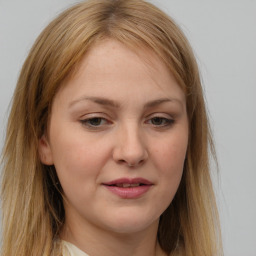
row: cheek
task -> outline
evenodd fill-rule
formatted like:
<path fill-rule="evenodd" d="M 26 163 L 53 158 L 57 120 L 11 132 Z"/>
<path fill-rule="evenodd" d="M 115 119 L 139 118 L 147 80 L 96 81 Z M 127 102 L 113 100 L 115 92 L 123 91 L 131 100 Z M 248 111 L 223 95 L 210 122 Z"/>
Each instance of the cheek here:
<path fill-rule="evenodd" d="M 158 152 L 155 153 L 156 161 L 157 166 L 155 167 L 159 170 L 158 172 L 159 178 L 162 183 L 161 189 L 166 192 L 166 197 L 172 199 L 176 192 L 180 183 L 183 172 L 184 163 L 186 155 L 187 147 L 187 142 L 188 140 L 187 133 L 181 133 L 174 136 L 170 136 L 167 140 L 163 141 L 158 147 Z"/>
<path fill-rule="evenodd" d="M 157 145 L 155 144 L 154 156 L 153 160 L 155 169 L 156 169 L 158 177 L 158 183 L 156 187 L 156 192 L 154 196 L 154 206 L 156 210 L 155 217 L 159 217 L 166 209 L 171 203 L 176 193 L 180 183 L 183 172 L 184 161 L 185 159 L 187 147 L 187 137 L 182 135 L 180 137 L 175 135 L 176 136 L 171 136 L 166 139 L 159 142 L 159 139 Z"/>
<path fill-rule="evenodd" d="M 183 135 L 175 136 L 171 137 L 162 142 L 158 147 L 157 158 L 158 156 L 158 161 L 162 166 L 161 170 L 162 169 L 167 171 L 168 172 L 171 170 L 175 171 L 179 172 L 177 171 L 183 170 L 183 166 L 186 155 L 188 140 L 186 134 Z"/>
<path fill-rule="evenodd" d="M 55 147 L 53 150 L 53 155 L 54 163 L 59 180 L 62 187 L 65 195 L 70 204 L 83 205 L 84 201 L 88 201 L 88 196 L 92 196 L 95 191 L 95 185 L 97 182 L 97 178 L 100 172 L 100 169 L 102 165 L 102 161 L 100 161 L 99 155 L 103 155 L 103 149 L 99 150 L 98 147 L 92 147 L 80 139 L 60 136 L 61 139 L 55 138 Z"/>
<path fill-rule="evenodd" d="M 102 143 L 94 141 L 90 138 L 84 135 L 84 133 L 71 133 L 68 131 L 64 131 L 57 133 L 53 134 L 52 139 L 52 151 L 54 164 L 58 175 L 60 180 L 63 185 L 66 183 L 72 183 L 74 184 L 83 182 L 86 180 L 97 177 L 100 170 L 108 158 L 109 152 L 107 145 L 109 144 L 104 141 L 101 141 Z"/>

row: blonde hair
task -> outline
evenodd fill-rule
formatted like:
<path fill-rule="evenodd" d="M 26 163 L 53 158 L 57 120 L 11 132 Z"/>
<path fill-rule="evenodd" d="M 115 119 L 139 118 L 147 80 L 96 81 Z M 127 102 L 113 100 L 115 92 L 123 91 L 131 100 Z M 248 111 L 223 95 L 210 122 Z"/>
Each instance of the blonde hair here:
<path fill-rule="evenodd" d="M 173 74 L 183 89 L 186 96 L 187 110 L 190 127 L 189 142 L 182 180 L 174 200 L 160 218 L 158 234 L 158 240 L 163 250 L 170 255 L 203 256 L 222 255 L 218 215 L 209 168 L 209 146 L 213 149 L 198 69 L 193 53 L 185 37 L 173 20 L 153 5 L 142 0 L 91 0 L 76 5 L 65 11 L 49 24 L 40 35 L 31 50 L 22 68 L 13 99 L 7 130 L 5 145 L 2 158 L 3 171 L 1 188 L 3 229 L 2 256 L 53 255 L 60 255 L 60 248 L 55 241 L 65 220 L 65 215 L 62 201 L 61 188 L 54 167 L 44 165 L 40 162 L 38 154 L 38 141 L 46 129 L 54 97 L 62 84 L 63 80 L 75 70 L 82 58 L 96 42 L 105 38 L 112 38 L 136 50 L 142 47 L 150 49 L 164 62 Z"/>

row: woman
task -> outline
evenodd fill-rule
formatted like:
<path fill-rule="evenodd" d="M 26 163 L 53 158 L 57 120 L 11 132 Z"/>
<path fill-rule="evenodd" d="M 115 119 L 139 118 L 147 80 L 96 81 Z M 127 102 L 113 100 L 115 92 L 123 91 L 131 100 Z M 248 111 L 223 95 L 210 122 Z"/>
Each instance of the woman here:
<path fill-rule="evenodd" d="M 64 12 L 47 26 L 35 43 L 22 69 L 15 92 L 7 130 L 7 134 L 3 156 L 2 200 L 3 216 L 3 238 L 2 255 L 142 255 L 221 255 L 221 245 L 217 210 L 209 170 L 208 146 L 213 149 L 204 103 L 197 65 L 189 44 L 177 25 L 164 13 L 152 5 L 140 0 L 92 0 L 78 4 Z"/>

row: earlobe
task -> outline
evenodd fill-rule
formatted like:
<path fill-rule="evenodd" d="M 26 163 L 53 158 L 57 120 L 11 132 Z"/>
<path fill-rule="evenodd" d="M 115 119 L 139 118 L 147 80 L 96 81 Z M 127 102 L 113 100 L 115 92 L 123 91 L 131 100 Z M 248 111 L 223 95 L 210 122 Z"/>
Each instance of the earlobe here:
<path fill-rule="evenodd" d="M 42 163 L 46 165 L 53 165 L 53 160 L 51 148 L 47 138 L 44 134 L 39 140 L 38 151 L 39 149 L 39 156 Z"/>

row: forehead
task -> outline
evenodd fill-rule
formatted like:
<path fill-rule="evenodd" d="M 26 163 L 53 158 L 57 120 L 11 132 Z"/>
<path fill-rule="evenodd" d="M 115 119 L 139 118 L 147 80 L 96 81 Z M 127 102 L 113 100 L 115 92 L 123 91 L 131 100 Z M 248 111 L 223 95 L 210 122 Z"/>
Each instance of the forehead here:
<path fill-rule="evenodd" d="M 105 94 L 110 91 L 126 90 L 126 95 L 136 92 L 141 93 L 150 89 L 152 93 L 158 93 L 167 94 L 165 93 L 175 94 L 175 96 L 184 100 L 184 94 L 181 89 L 170 70 L 167 67 L 154 52 L 146 48 L 141 47 L 132 49 L 117 41 L 112 39 L 105 39 L 94 44 L 78 65 L 74 74 L 66 80 L 63 87 L 69 87 L 73 94 L 75 90 L 85 88 L 93 93 L 102 93 L 104 89 Z M 129 88 L 133 88 L 133 90 L 129 90 Z"/>

